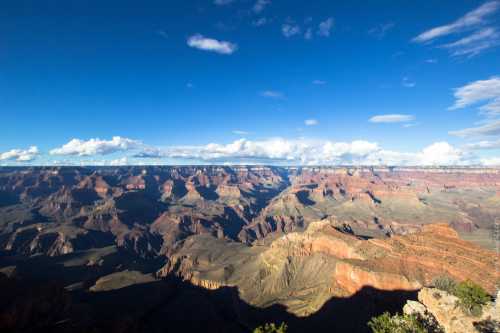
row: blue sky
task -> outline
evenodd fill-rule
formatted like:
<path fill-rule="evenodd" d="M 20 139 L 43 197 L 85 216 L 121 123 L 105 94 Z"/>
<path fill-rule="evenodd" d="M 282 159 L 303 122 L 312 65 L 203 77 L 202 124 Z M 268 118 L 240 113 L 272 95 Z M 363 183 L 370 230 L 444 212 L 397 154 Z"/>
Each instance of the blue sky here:
<path fill-rule="evenodd" d="M 279 164 L 500 164 L 500 1 L 329 1 L 267 0 L 121 1 L 4 1 L 0 19 L 0 164 L 49 164 L 256 163 Z"/>

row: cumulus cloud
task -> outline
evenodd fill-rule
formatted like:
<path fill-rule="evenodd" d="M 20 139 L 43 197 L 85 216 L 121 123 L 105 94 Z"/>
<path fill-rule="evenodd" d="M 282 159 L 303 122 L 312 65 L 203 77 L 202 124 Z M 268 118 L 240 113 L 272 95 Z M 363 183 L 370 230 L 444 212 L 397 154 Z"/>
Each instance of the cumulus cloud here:
<path fill-rule="evenodd" d="M 254 13 L 260 13 L 264 10 L 266 6 L 270 4 L 272 2 L 269 0 L 257 0 L 254 5 L 252 9 Z"/>
<path fill-rule="evenodd" d="M 168 157 L 165 151 L 159 148 L 146 146 L 142 149 L 134 154 L 133 157 L 140 158 L 159 158 Z"/>
<path fill-rule="evenodd" d="M 300 34 L 301 30 L 301 28 L 297 25 L 287 24 L 283 24 L 282 27 L 282 34 L 287 38 L 289 38 L 295 35 L 296 35 Z"/>
<path fill-rule="evenodd" d="M 118 136 L 114 136 L 111 141 L 102 140 L 98 138 L 94 138 L 89 140 L 72 139 L 61 147 L 50 150 L 50 155 L 70 155 L 81 156 L 104 155 L 111 154 L 117 152 L 144 148 L 142 142 Z"/>
<path fill-rule="evenodd" d="M 334 22 L 333 18 L 329 18 L 319 24 L 317 33 L 319 36 L 328 37 L 329 37 L 333 28 Z"/>
<path fill-rule="evenodd" d="M 293 139 L 273 138 L 268 140 L 255 141 L 240 139 L 228 144 L 211 143 L 206 145 L 171 147 L 155 152 L 156 156 L 214 163 L 246 163 L 250 164 L 257 163 L 271 164 L 330 165 L 465 165 L 478 163 L 472 154 L 456 148 L 445 142 L 435 143 L 416 153 L 385 150 L 376 143 L 362 140 L 358 140 L 350 142 L 337 142 L 326 140 Z M 152 157 L 150 154 L 144 157 Z"/>
<path fill-rule="evenodd" d="M 282 92 L 271 90 L 264 90 L 266 91 L 262 91 L 260 94 L 262 97 L 278 99 L 284 99 L 285 96 L 284 95 Z"/>
<path fill-rule="evenodd" d="M 411 115 L 399 114 L 386 114 L 384 115 L 377 115 L 370 118 L 369 121 L 373 123 L 395 123 L 410 122 L 415 120 L 415 116 Z"/>
<path fill-rule="evenodd" d="M 500 2 L 496 1 L 489 1 L 455 21 L 449 24 L 433 28 L 422 33 L 414 38 L 413 41 L 419 43 L 428 42 L 440 37 L 459 32 L 485 23 L 485 17 L 493 13 L 499 8 Z"/>
<path fill-rule="evenodd" d="M 188 38 L 187 43 L 188 46 L 202 50 L 222 54 L 228 55 L 234 53 L 237 49 L 237 45 L 230 42 L 225 41 L 221 41 L 211 38 L 207 38 L 200 34 L 196 34 Z"/>
<path fill-rule="evenodd" d="M 419 157 L 421 165 L 454 165 L 467 163 L 466 153 L 457 148 L 455 148 L 446 142 L 437 142 L 423 149 Z"/>
<path fill-rule="evenodd" d="M 13 149 L 9 151 L 1 153 L 0 154 L 0 161 L 8 161 L 6 160 L 21 162 L 28 162 L 33 160 L 39 155 L 39 151 L 37 147 L 36 146 L 32 146 L 27 149 L 23 150 L 24 149 Z"/>
<path fill-rule="evenodd" d="M 319 124 L 319 122 L 315 119 L 308 119 L 304 121 L 304 124 L 307 126 L 314 126 Z"/>

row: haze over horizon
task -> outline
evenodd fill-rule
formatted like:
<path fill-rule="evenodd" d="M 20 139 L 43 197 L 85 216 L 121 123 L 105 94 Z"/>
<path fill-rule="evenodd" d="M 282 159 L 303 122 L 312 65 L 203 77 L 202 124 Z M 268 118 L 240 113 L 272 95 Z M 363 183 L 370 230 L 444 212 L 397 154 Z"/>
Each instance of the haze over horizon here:
<path fill-rule="evenodd" d="M 500 165 L 500 1 L 442 1 L 438 2 L 352 1 L 345 3 L 319 0 L 315 2 L 267 0 L 202 0 L 196 1 L 147 1 L 140 7 L 131 1 L 73 2 L 5 1 L 0 22 L 0 63 L 0 104 L 1 116 L 0 165 L 258 164 L 275 165 Z"/>

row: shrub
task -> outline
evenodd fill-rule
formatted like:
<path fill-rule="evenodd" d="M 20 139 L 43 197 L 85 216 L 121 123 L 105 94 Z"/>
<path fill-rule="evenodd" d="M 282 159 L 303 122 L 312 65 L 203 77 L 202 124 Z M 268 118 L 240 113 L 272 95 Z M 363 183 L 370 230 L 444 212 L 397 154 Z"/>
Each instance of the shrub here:
<path fill-rule="evenodd" d="M 468 314 L 475 316 L 480 316 L 482 313 L 482 306 L 488 303 L 491 299 L 490 297 L 482 287 L 476 284 L 471 281 L 465 281 L 456 285 L 455 289 L 453 294 L 460 299 L 459 300 L 458 303 L 462 310 Z"/>
<path fill-rule="evenodd" d="M 435 278 L 432 283 L 435 288 L 445 291 L 453 295 L 456 287 L 456 283 L 454 280 L 447 276 L 442 276 Z"/>
<path fill-rule="evenodd" d="M 266 323 L 265 325 L 257 327 L 253 332 L 254 333 L 286 333 L 287 329 L 287 325 L 285 323 L 281 323 L 278 327 L 275 323 Z"/>
<path fill-rule="evenodd" d="M 377 317 L 373 317 L 368 323 L 368 325 L 371 329 L 373 333 L 429 333 L 425 326 L 420 322 L 416 316 L 412 315 L 401 315 L 397 314 L 392 317 L 389 312 L 384 312 L 383 314 Z"/>

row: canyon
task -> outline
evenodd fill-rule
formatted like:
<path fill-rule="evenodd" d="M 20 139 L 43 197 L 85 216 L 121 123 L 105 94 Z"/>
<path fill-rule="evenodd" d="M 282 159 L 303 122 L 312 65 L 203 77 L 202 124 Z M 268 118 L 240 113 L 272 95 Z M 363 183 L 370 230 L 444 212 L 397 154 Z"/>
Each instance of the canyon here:
<path fill-rule="evenodd" d="M 51 281 L 58 284 L 57 295 L 68 302 L 66 317 L 47 322 L 47 327 L 61 331 L 94 328 L 118 332 L 153 331 L 162 316 L 176 318 L 185 325 L 195 325 L 178 310 L 191 305 L 198 310 L 191 315 L 216 331 L 247 332 L 263 322 L 284 320 L 290 323 L 290 332 L 300 332 L 305 325 L 323 331 L 333 328 L 354 332 L 365 332 L 367 319 L 388 310 L 399 310 L 407 299 L 416 299 L 416 291 L 431 285 L 435 277 L 448 276 L 459 281 L 472 280 L 493 295 L 500 281 L 498 266 L 500 257 L 494 248 L 499 239 L 500 207 L 500 169 L 467 167 L 285 167 L 257 166 L 131 166 L 127 167 L 0 167 L 0 272 L 3 287 Z M 18 316 L 14 310 L 5 304 L 0 309 L 0 327 L 15 328 L 19 321 L 4 319 Z M 130 321 L 125 328 L 115 323 L 118 313 L 126 313 Z M 104 307 L 109 314 L 96 322 L 96 310 Z M 355 314 L 361 305 L 366 311 Z"/>

